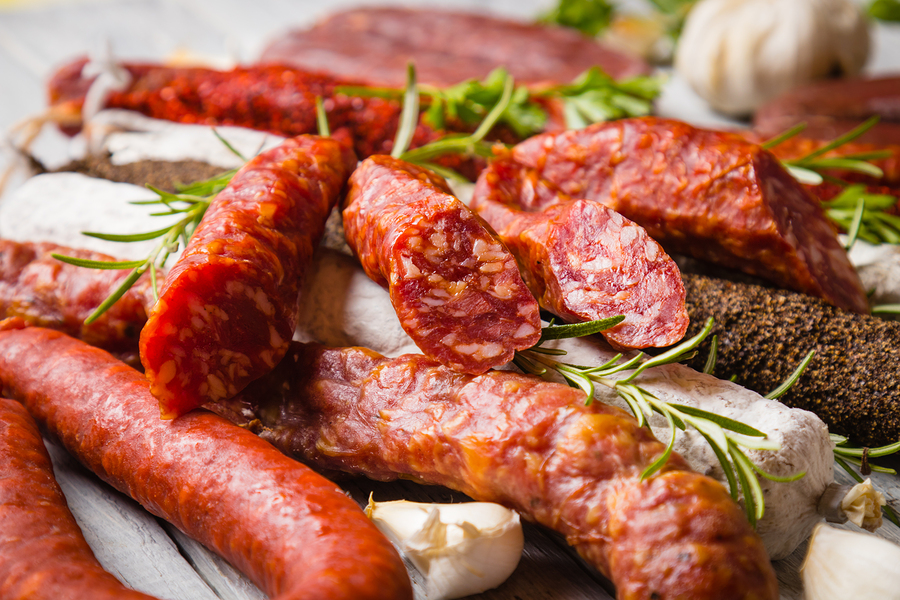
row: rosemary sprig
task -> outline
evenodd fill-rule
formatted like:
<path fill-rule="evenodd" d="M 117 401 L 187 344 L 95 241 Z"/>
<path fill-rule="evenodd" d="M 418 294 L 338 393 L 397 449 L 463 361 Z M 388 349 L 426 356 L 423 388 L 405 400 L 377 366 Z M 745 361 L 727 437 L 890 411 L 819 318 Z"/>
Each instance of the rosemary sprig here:
<path fill-rule="evenodd" d="M 742 491 L 747 517 L 753 525 L 764 515 L 764 497 L 756 474 L 774 481 L 795 481 L 806 473 L 799 473 L 790 477 L 780 477 L 765 472 L 751 462 L 743 449 L 764 450 L 778 450 L 780 445 L 767 438 L 766 434 L 746 424 L 697 408 L 663 401 L 636 383 L 641 374 L 652 368 L 681 361 L 690 357 L 712 329 L 713 319 L 709 318 L 700 334 L 657 356 L 649 356 L 641 352 L 628 359 L 619 354 L 603 365 L 589 367 L 560 362 L 550 357 L 562 355 L 563 350 L 542 348 L 544 340 L 586 335 L 585 331 L 596 332 L 598 328 L 607 328 L 619 322 L 615 319 L 578 325 L 581 329 L 563 329 L 570 326 L 551 326 L 544 329 L 539 344 L 525 352 L 517 352 L 513 362 L 525 372 L 546 377 L 552 372 L 560 374 L 570 386 L 581 388 L 587 396 L 587 403 L 592 402 L 596 384 L 612 389 L 626 402 L 641 426 L 648 426 L 648 420 L 653 413 L 661 414 L 668 422 L 671 433 L 664 452 L 642 472 L 642 478 L 647 478 L 664 466 L 673 449 L 677 429 L 685 430 L 689 426 L 697 430 L 710 446 L 720 462 L 733 498 L 738 499 L 738 491 Z"/>

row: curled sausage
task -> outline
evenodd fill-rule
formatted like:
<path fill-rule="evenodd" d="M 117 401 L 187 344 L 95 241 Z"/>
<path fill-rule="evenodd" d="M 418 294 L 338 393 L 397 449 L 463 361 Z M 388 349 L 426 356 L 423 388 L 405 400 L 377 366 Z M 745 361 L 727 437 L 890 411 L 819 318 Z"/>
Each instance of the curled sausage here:
<path fill-rule="evenodd" d="M 356 159 L 349 148 L 334 139 L 300 135 L 250 161 L 236 174 L 229 185 L 211 203 L 184 252 L 166 277 L 158 303 L 153 307 L 140 338 L 140 357 L 165 419 L 178 416 L 209 401 L 233 395 L 251 381 L 274 367 L 284 354 L 294 331 L 301 278 L 323 233 L 326 219 L 337 201 Z"/>
<path fill-rule="evenodd" d="M 399 555 L 352 500 L 334 484 L 276 450 L 269 443 L 207 411 L 195 411 L 176 420 L 162 421 L 145 377 L 105 352 L 51 330 L 30 327 L 0 331 L 0 376 L 5 392 L 23 402 L 29 410 L 72 454 L 99 477 L 216 552 L 249 577 L 273 599 L 388 600 L 412 599 L 411 583 Z"/>
<path fill-rule="evenodd" d="M 699 129 L 677 121 L 648 117 L 597 124 L 581 130 L 536 136 L 514 147 L 482 173 L 480 190 L 487 198 L 508 197 L 513 189 L 523 211 L 538 211 L 566 199 L 590 199 L 604 204 L 640 225 L 668 251 L 688 255 L 765 278 L 783 287 L 822 297 L 838 307 L 863 313 L 869 311 L 865 292 L 819 203 L 782 167 L 775 156 L 735 134 Z"/>
<path fill-rule="evenodd" d="M 464 372 L 481 373 L 510 361 L 515 351 L 533 346 L 540 338 L 540 320 L 538 304 L 522 280 L 516 261 L 485 223 L 453 196 L 444 180 L 426 169 L 386 156 L 374 156 L 365 160 L 353 174 L 343 213 L 344 227 L 348 243 L 370 278 L 388 288 L 392 303 L 404 329 L 424 353 L 442 363 Z"/>
<path fill-rule="evenodd" d="M 389 480 L 401 477 L 454 488 L 478 500 L 498 502 L 518 511 L 527 518 L 559 531 L 577 551 L 615 583 L 619 598 L 746 598 L 778 598 L 776 579 L 760 538 L 754 533 L 742 511 L 718 482 L 689 470 L 683 458 L 673 453 L 659 472 L 642 482 L 640 473 L 664 452 L 664 446 L 625 412 L 596 401 L 586 407 L 583 391 L 510 371 L 494 371 L 478 376 L 459 374 L 418 354 L 389 359 L 359 347 L 338 349 L 295 343 L 278 369 L 231 400 L 218 403 L 212 408 L 238 423 L 252 427 L 278 447 L 319 466 Z"/>

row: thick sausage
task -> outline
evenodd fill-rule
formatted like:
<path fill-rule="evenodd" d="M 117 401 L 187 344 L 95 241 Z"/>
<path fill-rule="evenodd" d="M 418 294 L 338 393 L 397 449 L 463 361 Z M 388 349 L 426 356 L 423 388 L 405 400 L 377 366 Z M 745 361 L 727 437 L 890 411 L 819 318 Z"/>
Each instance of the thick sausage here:
<path fill-rule="evenodd" d="M 235 394 L 248 383 L 275 366 L 286 351 L 296 323 L 301 278 L 324 231 L 325 222 L 336 203 L 356 160 L 350 148 L 334 139 L 300 135 L 250 161 L 234 177 L 229 185 L 212 201 L 183 254 L 166 277 L 158 303 L 153 307 L 140 338 L 140 357 L 165 419 L 177 416 L 210 401 Z"/>
<path fill-rule="evenodd" d="M 538 211 L 567 198 L 597 200 L 644 227 L 668 251 L 692 256 L 763 277 L 781 286 L 824 298 L 838 307 L 859 312 L 869 311 L 864 290 L 819 203 L 781 166 L 776 156 L 734 134 L 699 129 L 677 121 L 648 117 L 593 125 L 581 130 L 536 136 L 516 146 L 482 173 L 479 191 L 487 196 L 518 197 L 522 210 Z"/>
<path fill-rule="evenodd" d="M 152 600 L 151 596 L 127 588 L 99 564 L 67 506 L 65 498 L 54 477 L 51 462 L 36 424 L 22 405 L 12 400 L 0 398 L 0 597 L 4 600 Z"/>
<path fill-rule="evenodd" d="M 77 458 L 106 482 L 224 557 L 274 599 L 412 600 L 411 584 L 399 555 L 351 499 L 332 483 L 279 452 L 264 440 L 206 411 L 196 411 L 172 421 L 160 420 L 156 402 L 143 375 L 104 352 L 52 330 L 30 328 L 0 331 L 0 379 L 7 394 L 22 401 L 31 413 Z"/>
<path fill-rule="evenodd" d="M 586 321 L 624 315 L 626 320 L 613 328 L 600 333 L 616 348 L 639 348 L 668 346 L 681 340 L 688 326 L 688 316 L 684 307 L 685 293 L 677 265 L 642 227 L 595 201 L 577 200 L 554 205 L 540 212 L 517 211 L 518 198 L 509 198 L 509 205 L 487 199 L 486 194 L 476 194 L 470 207 L 491 225 L 519 262 L 524 279 L 543 307 L 568 321 Z"/>
<path fill-rule="evenodd" d="M 364 161 L 353 174 L 343 213 L 344 227 L 348 243 L 370 278 L 388 288 L 392 303 L 404 329 L 424 353 L 444 364 L 467 373 L 481 373 L 510 361 L 515 351 L 533 346 L 540 338 L 540 318 L 538 304 L 522 280 L 516 261 L 485 223 L 452 195 L 445 181 L 426 169 L 386 156 L 374 156 Z"/>
<path fill-rule="evenodd" d="M 149 275 L 142 276 L 124 296 L 98 319 L 89 325 L 84 324 L 85 319 L 118 287 L 131 271 L 119 270 L 92 270 L 67 264 L 52 257 L 53 253 L 91 260 L 112 261 L 117 260 L 101 253 L 43 243 L 23 243 L 0 239 L 0 317 L 22 317 L 30 324 L 59 330 L 124 357 L 134 356 L 141 329 L 146 321 L 146 312 L 154 302 Z"/>
<path fill-rule="evenodd" d="M 479 500 L 498 502 L 519 511 L 524 517 L 560 531 L 583 556 L 613 581 L 621 599 L 778 598 L 776 579 L 760 538 L 754 533 L 742 511 L 718 482 L 688 470 L 682 457 L 674 453 L 660 472 L 641 482 L 640 473 L 663 452 L 664 446 L 625 412 L 596 401 L 587 407 L 581 390 L 508 371 L 495 371 L 479 376 L 459 374 L 418 354 L 386 359 L 369 350 L 357 348 L 334 349 L 296 343 L 279 368 L 230 401 L 215 404 L 214 409 L 239 423 L 253 427 L 278 447 L 323 467 L 353 472 L 384 480 L 402 477 L 451 487 Z"/>

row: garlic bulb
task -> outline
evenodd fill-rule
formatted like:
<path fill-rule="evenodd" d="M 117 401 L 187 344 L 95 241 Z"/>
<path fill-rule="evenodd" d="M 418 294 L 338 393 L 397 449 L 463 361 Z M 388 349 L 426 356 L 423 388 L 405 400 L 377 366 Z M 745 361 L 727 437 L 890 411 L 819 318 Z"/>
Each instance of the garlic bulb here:
<path fill-rule="evenodd" d="M 900 600 L 900 546 L 869 533 L 844 530 L 819 524 L 814 531 L 810 541 L 807 555 L 801 568 L 801 572 L 806 600 Z"/>
<path fill-rule="evenodd" d="M 426 577 L 426 595 L 429 600 L 448 600 L 479 593 L 498 586 L 510 576 L 518 564 L 524 545 L 524 539 L 518 514 L 497 504 L 480 502 L 453 504 L 426 504 L 403 501 L 376 503 L 371 498 L 365 512 L 375 524 L 412 562 Z"/>
<path fill-rule="evenodd" d="M 851 0 L 700 0 L 689 13 L 676 50 L 675 67 L 697 93 L 718 111 L 735 116 L 746 115 L 765 102 L 798 85 L 829 76 L 857 74 L 865 64 L 870 46 L 868 23 L 859 6 Z"/>

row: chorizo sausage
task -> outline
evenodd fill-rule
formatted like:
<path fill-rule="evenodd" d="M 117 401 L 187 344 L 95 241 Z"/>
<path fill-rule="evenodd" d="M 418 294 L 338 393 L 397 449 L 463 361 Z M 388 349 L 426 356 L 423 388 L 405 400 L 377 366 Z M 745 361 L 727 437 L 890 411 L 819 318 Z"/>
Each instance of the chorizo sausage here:
<path fill-rule="evenodd" d="M 90 598 L 98 600 L 153 600 L 151 596 L 129 589 L 104 569 L 96 559 L 68 507 L 64 496 L 54 477 L 51 461 L 36 424 L 22 405 L 12 400 L 0 398 L 0 596 L 5 600 L 74 600 Z"/>
<path fill-rule="evenodd" d="M 515 351 L 533 346 L 540 338 L 540 318 L 538 304 L 522 280 L 516 261 L 485 223 L 453 196 L 444 179 L 423 168 L 386 156 L 374 156 L 365 160 L 352 175 L 343 213 L 343 221 L 348 244 L 358 257 L 368 276 L 388 289 L 392 303 L 404 329 L 422 351 L 442 363 L 464 372 L 481 373 L 510 361 Z"/>
<path fill-rule="evenodd" d="M 224 557 L 274 599 L 412 600 L 411 582 L 399 555 L 368 519 L 357 504 L 332 483 L 276 450 L 267 442 L 207 411 L 196 411 L 172 421 L 160 420 L 157 404 L 143 375 L 104 352 L 52 330 L 31 327 L 0 331 L 0 378 L 6 393 L 22 401 L 39 422 L 61 441 L 64 447 L 103 480 Z"/>
<path fill-rule="evenodd" d="M 278 369 L 231 400 L 214 404 L 213 410 L 254 429 L 278 447 L 319 466 L 387 480 L 403 477 L 457 489 L 477 500 L 497 502 L 519 511 L 523 516 L 561 532 L 580 554 L 614 582 L 620 599 L 778 598 L 776 578 L 762 543 L 737 504 L 719 483 L 689 470 L 683 458 L 673 453 L 659 472 L 642 482 L 640 473 L 664 452 L 664 446 L 624 411 L 596 401 L 587 407 L 583 391 L 510 371 L 494 371 L 478 376 L 459 374 L 419 354 L 388 359 L 362 348 L 330 348 L 296 343 Z"/>
<path fill-rule="evenodd" d="M 677 265 L 641 227 L 598 202 L 579 200 L 557 204 L 539 212 L 516 211 L 517 198 L 509 199 L 512 206 L 488 199 L 484 195 L 476 194 L 470 207 L 491 225 L 519 262 L 524 280 L 544 308 L 568 321 L 587 321 L 625 315 L 623 323 L 600 333 L 616 348 L 664 347 L 681 341 L 688 326 L 688 316 L 684 306 L 685 292 Z"/>
<path fill-rule="evenodd" d="M 511 188 L 525 211 L 538 211 L 567 198 L 596 200 L 639 224 L 668 251 L 691 256 L 763 277 L 781 286 L 824 298 L 838 307 L 863 313 L 868 311 L 865 292 L 819 203 L 782 167 L 775 156 L 736 134 L 699 129 L 678 121 L 649 117 L 596 124 L 581 130 L 535 136 L 498 158 L 480 177 L 484 183 L 477 188 L 490 199 L 493 194 L 509 197 Z"/>
<path fill-rule="evenodd" d="M 299 291 L 303 274 L 324 231 L 325 222 L 336 203 L 356 160 L 351 149 L 335 139 L 299 135 L 248 162 L 213 200 L 182 255 L 165 279 L 159 300 L 152 310 L 140 338 L 140 357 L 165 419 L 178 416 L 206 402 L 235 394 L 249 382 L 274 367 L 286 351 L 296 323 Z"/>

